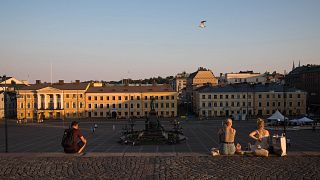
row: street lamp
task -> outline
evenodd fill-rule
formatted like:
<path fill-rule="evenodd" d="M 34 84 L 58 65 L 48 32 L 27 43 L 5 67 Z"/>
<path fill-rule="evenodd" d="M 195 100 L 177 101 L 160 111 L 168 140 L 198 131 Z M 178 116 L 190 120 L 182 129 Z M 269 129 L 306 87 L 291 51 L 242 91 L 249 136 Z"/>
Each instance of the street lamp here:
<path fill-rule="evenodd" d="M 4 90 L 4 112 L 5 128 L 5 152 L 8 153 L 8 132 L 7 127 L 8 129 L 7 125 L 6 110 L 7 103 L 6 102 L 6 98 L 7 100 L 6 95 L 6 75 L 3 75 L 4 83 L 5 83 Z"/>

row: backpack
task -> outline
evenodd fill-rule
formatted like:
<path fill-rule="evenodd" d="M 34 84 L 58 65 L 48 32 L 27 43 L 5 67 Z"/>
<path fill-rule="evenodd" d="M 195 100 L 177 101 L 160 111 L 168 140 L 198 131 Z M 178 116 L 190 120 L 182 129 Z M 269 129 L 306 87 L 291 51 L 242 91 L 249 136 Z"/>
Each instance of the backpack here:
<path fill-rule="evenodd" d="M 74 143 L 73 128 L 68 128 L 70 129 L 65 129 L 64 132 L 61 143 L 62 147 L 72 147 Z"/>

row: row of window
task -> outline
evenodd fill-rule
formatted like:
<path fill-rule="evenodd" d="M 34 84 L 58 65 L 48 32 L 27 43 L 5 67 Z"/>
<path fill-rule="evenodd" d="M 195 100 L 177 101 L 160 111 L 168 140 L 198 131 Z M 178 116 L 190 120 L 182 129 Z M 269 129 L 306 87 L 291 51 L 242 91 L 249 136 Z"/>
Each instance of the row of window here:
<path fill-rule="evenodd" d="M 233 99 L 237 98 L 238 99 L 242 98 L 245 99 L 247 97 L 249 98 L 247 99 L 251 99 L 251 95 L 249 93 L 248 96 L 244 95 L 246 94 L 239 95 L 241 94 L 235 95 L 231 95 L 225 94 L 227 95 L 202 95 L 202 99 L 218 99 L 219 96 L 219 99 L 229 99 L 229 98 Z M 267 98 L 272 98 L 270 97 L 275 98 L 280 98 L 284 97 L 285 98 L 290 97 L 288 98 L 293 98 L 293 94 L 288 94 L 288 97 L 287 94 L 277 94 L 277 97 L 276 94 L 271 94 L 273 95 L 268 94 L 264 96 Z M 258 98 L 262 98 L 263 96 L 264 95 L 260 94 L 259 93 Z M 297 94 L 297 98 L 301 98 L 301 94 Z"/>
<path fill-rule="evenodd" d="M 129 96 L 88 96 L 88 98 L 86 98 L 90 101 L 91 100 L 95 100 L 95 101 L 99 99 L 99 100 L 103 101 L 105 98 L 107 101 L 111 99 L 112 100 L 120 100 L 124 99 L 125 100 L 129 100 Z M 170 98 L 170 96 L 144 96 L 144 100 L 148 100 L 149 98 L 149 100 L 153 99 L 157 100 L 161 99 L 159 100 L 169 100 Z M 140 100 L 141 98 L 140 96 L 136 96 L 136 100 Z M 134 96 L 130 96 L 130 100 L 134 100 Z M 175 98 L 175 96 L 171 96 L 171 100 L 174 100 Z"/>
<path fill-rule="evenodd" d="M 108 117 L 112 116 L 110 112 L 88 112 L 88 116 L 91 117 Z M 174 110 L 173 112 L 172 110 L 170 115 L 170 111 L 161 111 L 157 113 L 159 114 L 157 115 L 164 116 L 173 116 L 175 115 Z M 124 116 L 128 116 L 129 114 L 129 112 L 125 112 L 123 113 L 119 111 L 118 113 L 117 111 L 117 116 L 121 117 Z M 130 115 L 133 116 L 140 116 L 143 115 L 139 112 L 130 112 Z M 147 111 L 145 111 L 144 114 L 144 116 L 147 116 L 149 112 Z"/>
<path fill-rule="evenodd" d="M 222 102 L 218 103 L 220 102 L 215 102 L 213 103 L 209 102 L 207 103 L 203 102 L 202 105 L 203 108 L 208 107 L 218 107 L 218 105 L 221 107 L 228 106 L 230 105 L 232 107 L 240 107 L 242 104 L 242 106 L 246 106 L 246 102 L 231 102 L 229 105 L 229 102 L 225 102 L 225 103 Z M 275 107 L 276 107 L 276 104 L 279 108 L 280 107 L 282 103 L 280 102 L 272 102 L 272 106 Z M 301 102 L 298 101 L 297 104 L 298 107 L 301 107 Z M 291 107 L 293 106 L 293 102 L 289 102 L 289 107 Z M 262 102 L 258 102 L 258 106 L 261 107 L 262 107 Z M 269 107 L 270 107 L 270 102 L 266 102 L 266 106 Z M 252 105 L 252 103 L 250 102 L 248 102 L 248 107 L 251 107 Z M 288 105 L 286 104 L 288 103 L 284 102 L 284 106 Z"/>
<path fill-rule="evenodd" d="M 104 104 L 88 104 L 88 107 L 89 109 L 94 108 L 108 108 L 113 107 L 111 108 L 116 108 L 116 104 L 106 104 L 104 107 Z M 170 108 L 170 103 L 155 103 L 155 108 Z M 151 106 L 147 103 L 144 103 L 144 108 L 147 108 Z M 119 104 L 117 105 L 120 110 L 123 106 L 123 104 Z M 125 103 L 127 104 L 124 104 L 124 108 L 127 109 L 129 105 L 129 104 Z M 140 108 L 140 104 L 138 102 L 136 105 L 136 108 Z M 175 104 L 173 103 L 171 103 L 171 108 L 174 108 L 175 106 Z M 131 103 L 130 106 L 130 108 L 134 108 L 134 104 Z"/>
<path fill-rule="evenodd" d="M 155 108 L 170 108 L 170 103 L 155 103 Z M 94 107 L 94 108 L 98 108 L 99 105 L 99 108 L 104 108 L 104 104 L 88 104 L 88 108 L 90 109 Z M 77 108 L 76 103 L 74 102 L 70 103 L 68 102 L 66 103 L 65 104 L 65 108 L 70 108 L 70 104 L 71 104 L 71 108 Z M 106 103 L 105 108 L 110 108 L 111 105 L 113 107 L 111 108 L 116 108 L 116 104 L 107 104 Z M 54 109 L 54 103 L 48 103 L 47 106 L 47 108 L 52 109 Z M 56 106 L 57 109 L 61 109 L 61 103 L 57 103 Z M 147 108 L 151 106 L 147 103 L 144 103 L 144 108 Z M 31 107 L 31 103 L 27 103 L 27 107 L 26 108 L 30 109 Z M 79 108 L 83 108 L 83 104 L 81 101 L 79 104 Z M 38 109 L 38 104 L 36 103 L 34 103 L 34 107 L 32 107 Z M 21 109 L 25 108 L 24 107 L 24 103 L 21 103 L 20 106 Z M 40 105 L 41 108 L 44 108 L 46 104 L 42 103 Z M 123 105 L 125 109 L 128 108 L 128 104 L 127 103 Z M 138 102 L 136 105 L 136 108 L 140 108 L 140 104 Z M 171 103 L 171 108 L 175 108 L 175 104 L 173 103 Z M 130 108 L 134 108 L 134 104 L 130 103 Z M 118 104 L 118 108 L 122 108 L 122 104 Z"/>
<path fill-rule="evenodd" d="M 77 94 L 66 94 L 66 98 L 76 98 L 77 96 Z M 37 96 L 35 95 L 32 97 L 29 93 L 28 95 L 27 93 L 26 98 L 32 98 L 37 99 Z M 51 100 L 52 98 L 53 100 L 53 94 L 48 94 Z M 83 94 L 79 94 L 79 98 L 83 98 Z M 58 96 L 56 97 L 61 98 L 61 95 L 59 94 L 56 95 Z M 40 95 L 42 99 L 44 99 L 44 95 Z M 22 96 L 23 98 L 23 95 Z"/>
<path fill-rule="evenodd" d="M 233 115 L 246 114 L 247 111 L 245 110 L 239 111 L 241 110 L 235 111 L 227 111 L 229 110 L 223 111 L 214 111 L 210 110 L 206 111 L 207 110 L 202 110 L 201 113 L 202 116 L 218 116 Z M 288 111 L 289 115 L 297 114 L 301 114 L 301 113 L 300 109 L 296 109 L 296 111 L 290 110 Z M 272 110 L 267 110 L 265 111 L 265 115 L 270 115 L 276 112 L 276 109 Z M 248 110 L 248 115 L 254 115 L 252 110 Z M 261 115 L 263 114 L 262 110 L 258 110 L 257 115 Z M 286 113 L 285 111 L 284 113 Z"/>

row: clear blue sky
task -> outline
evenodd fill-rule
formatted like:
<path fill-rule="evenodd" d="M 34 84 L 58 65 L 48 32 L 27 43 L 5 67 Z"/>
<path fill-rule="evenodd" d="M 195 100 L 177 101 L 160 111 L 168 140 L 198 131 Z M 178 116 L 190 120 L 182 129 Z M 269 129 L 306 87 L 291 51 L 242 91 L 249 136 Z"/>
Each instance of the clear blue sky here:
<path fill-rule="evenodd" d="M 297 65 L 300 58 L 302 64 L 320 64 L 320 0 L 267 0 L 263 1 L 251 0 L 228 0 L 224 1 L 204 0 L 116 0 L 112 1 L 80 0 L 0 0 L 0 73 L 15 76 L 20 79 L 28 79 L 32 82 L 37 79 L 50 82 L 50 62 L 53 63 L 54 82 L 61 78 L 67 81 L 78 79 L 83 80 L 118 80 L 129 76 L 136 79 L 157 76 L 173 75 L 184 70 L 188 72 L 193 72 L 200 66 L 212 69 L 215 74 L 245 70 L 253 70 L 257 72 L 290 70 L 294 59 Z M 198 29 L 199 20 L 207 20 L 207 27 L 203 29 Z"/>

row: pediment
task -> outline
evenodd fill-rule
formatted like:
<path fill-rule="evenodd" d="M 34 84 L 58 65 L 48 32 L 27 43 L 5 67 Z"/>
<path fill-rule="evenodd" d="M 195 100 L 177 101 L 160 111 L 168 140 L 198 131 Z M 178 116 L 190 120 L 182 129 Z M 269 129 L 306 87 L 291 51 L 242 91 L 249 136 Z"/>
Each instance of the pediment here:
<path fill-rule="evenodd" d="M 63 91 L 61 90 L 56 88 L 50 87 L 45 87 L 43 88 L 42 88 L 38 90 L 37 91 L 37 92 L 42 93 L 59 93 Z"/>

